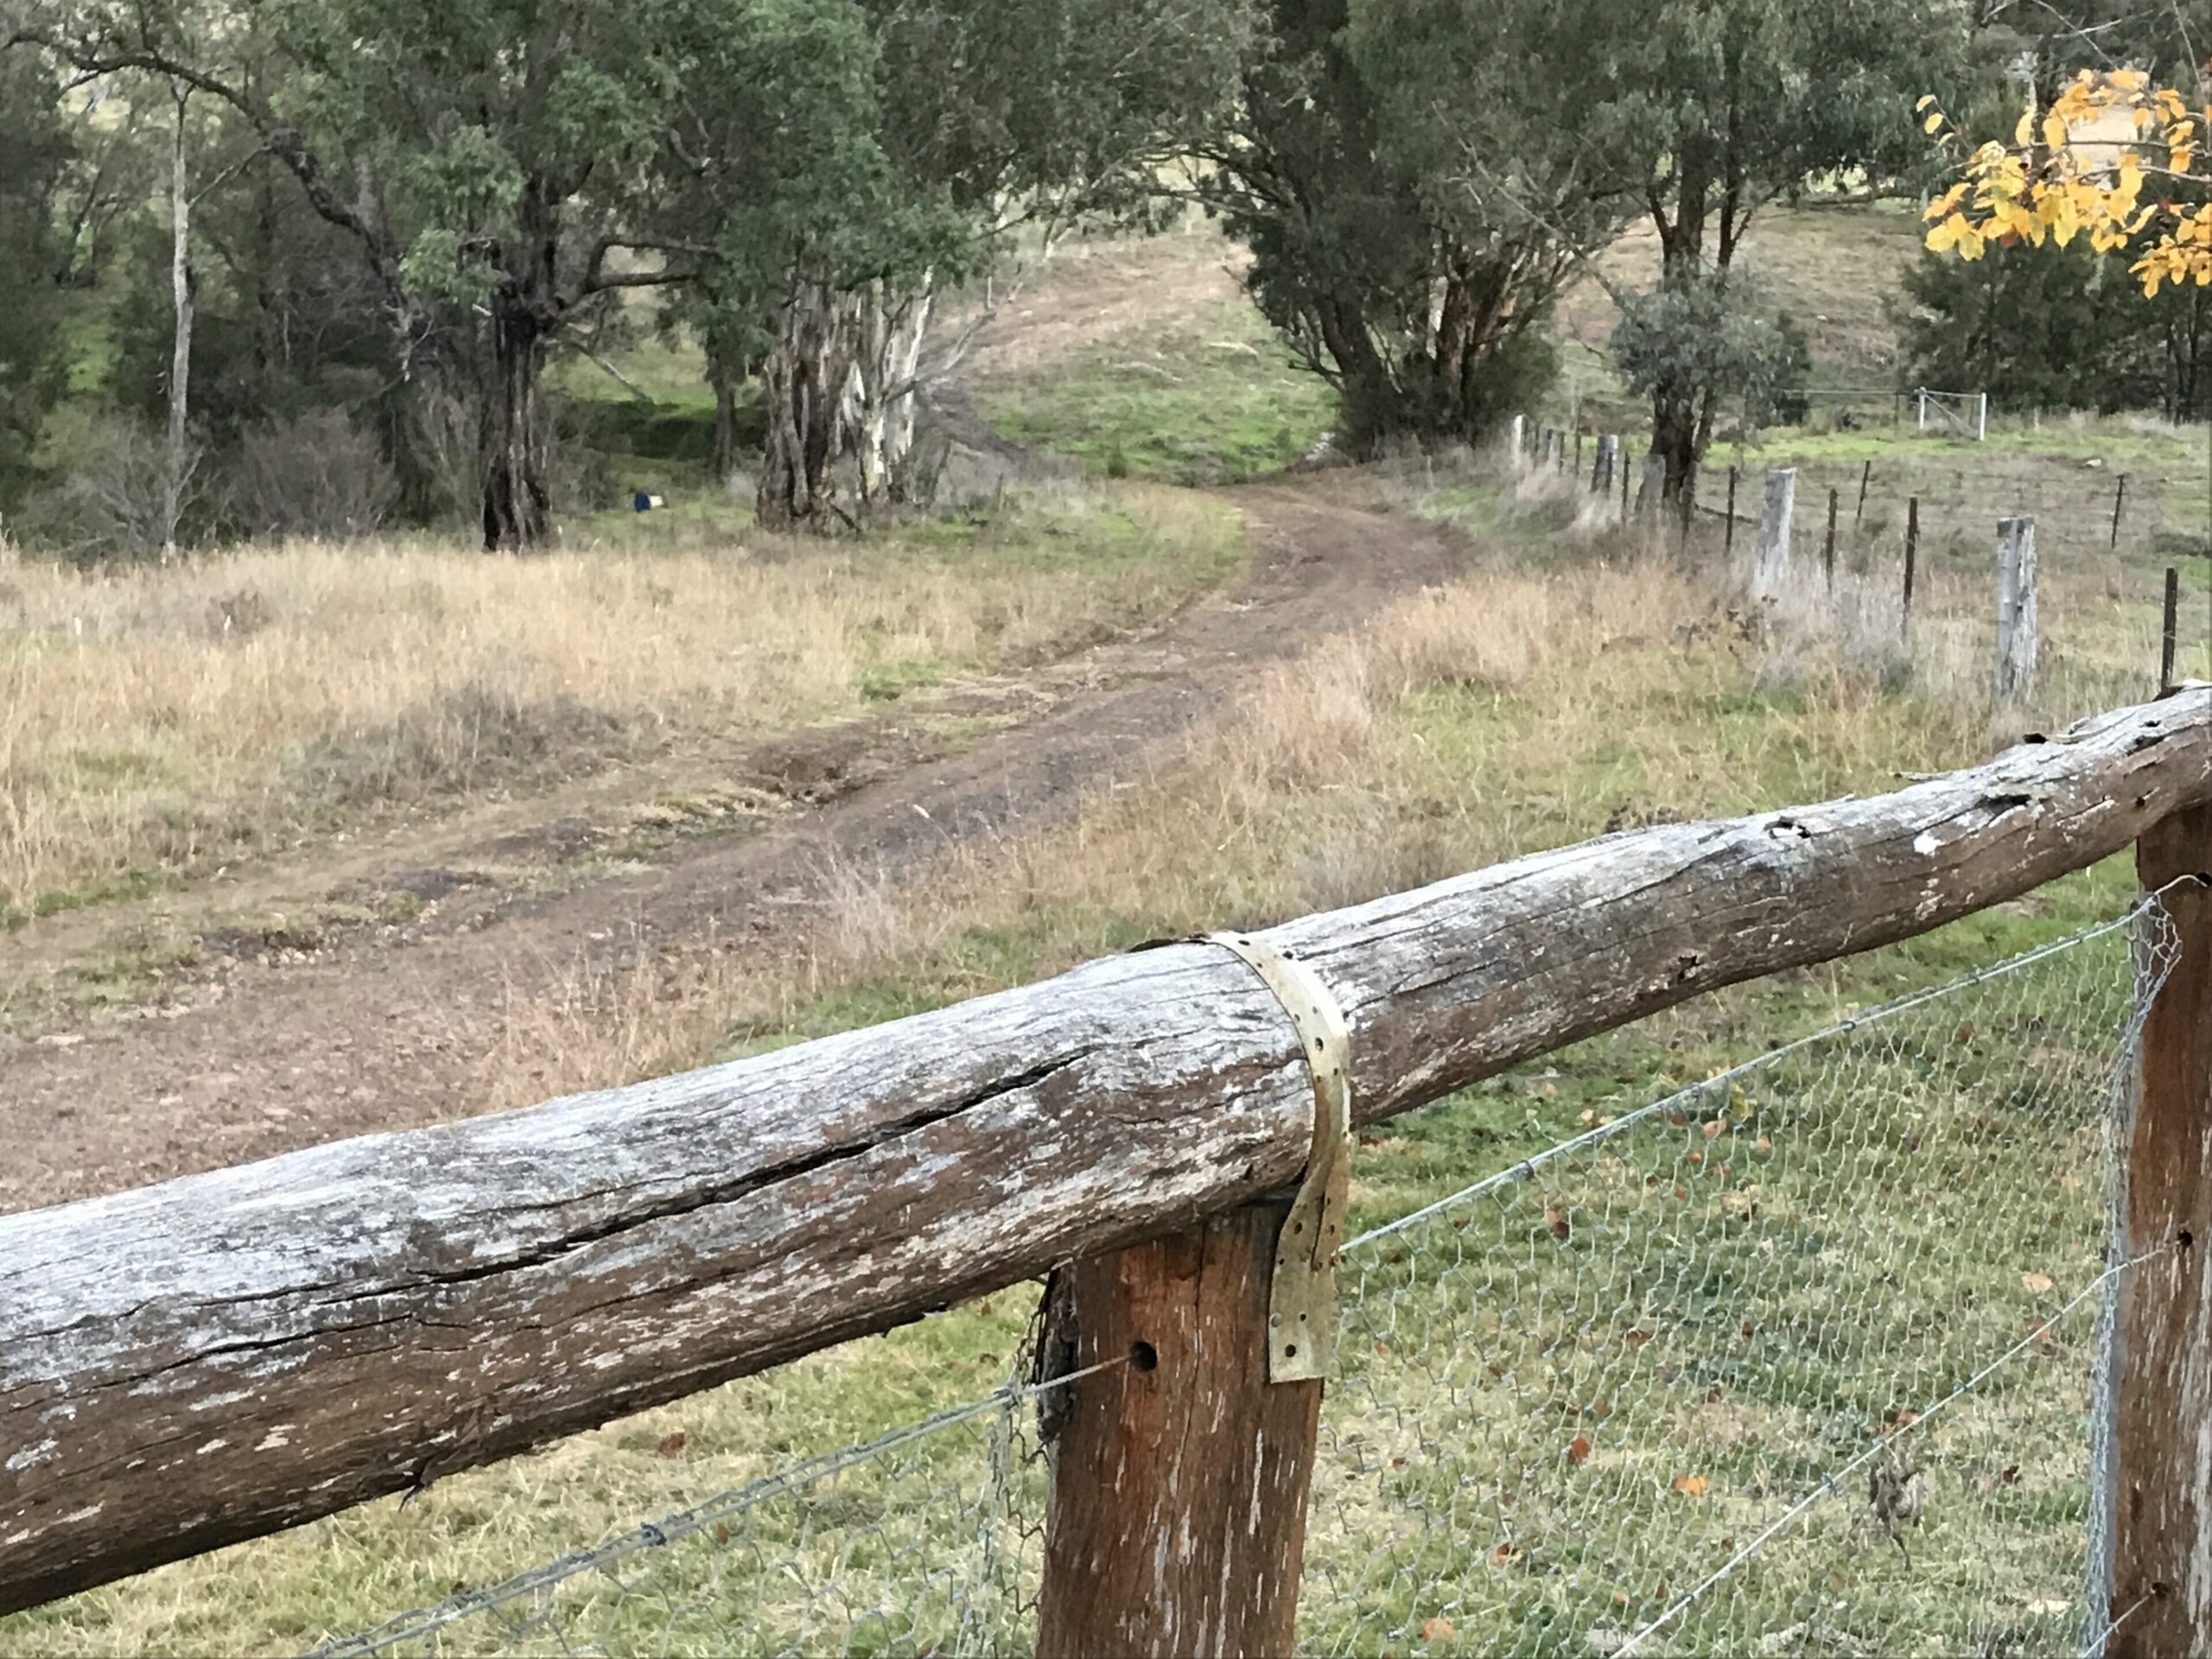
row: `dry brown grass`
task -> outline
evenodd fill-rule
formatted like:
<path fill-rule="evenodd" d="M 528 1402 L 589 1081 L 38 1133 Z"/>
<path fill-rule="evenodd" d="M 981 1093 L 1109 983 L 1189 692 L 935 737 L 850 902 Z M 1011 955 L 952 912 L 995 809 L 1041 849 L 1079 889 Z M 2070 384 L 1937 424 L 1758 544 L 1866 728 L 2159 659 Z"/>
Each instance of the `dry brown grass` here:
<path fill-rule="evenodd" d="M 1109 944 L 1115 918 L 1185 928 L 1355 900 L 1514 850 L 1529 831 L 1522 815 L 1468 804 L 1446 836 L 1427 798 L 1440 759 L 1407 716 L 1425 694 L 1507 702 L 1549 692 L 1534 683 L 1549 664 L 1668 644 L 1707 604 L 1695 584 L 1656 563 L 1557 575 L 1485 575 L 1402 600 L 1357 633 L 1331 639 L 1260 676 L 1209 726 L 1186 756 L 1138 785 L 1096 796 L 1068 828 L 961 848 L 926 877 L 900 889 L 878 872 L 832 862 L 821 872 L 817 898 L 773 951 L 750 941 L 607 972 L 571 975 L 553 996 L 512 1001 L 478 1092 L 489 1106 L 514 1106 L 565 1091 L 616 1084 L 696 1064 L 728 1034 L 780 1033 L 811 1005 L 890 974 L 918 973 L 950 995 L 995 988 L 944 956 L 964 931 L 1013 925 L 1045 913 L 1061 918 L 1033 942 L 1035 970 L 1049 972 Z"/>
<path fill-rule="evenodd" d="M 957 537 L 936 525 L 855 544 L 791 544 L 758 537 L 705 550 L 562 552 L 518 562 L 425 540 L 256 547 L 177 569 L 89 573 L 0 554 L 0 911 L 54 903 L 127 874 L 175 873 L 327 830 L 368 810 L 527 786 L 648 751 L 676 732 L 746 738 L 945 674 L 1032 660 L 1171 607 L 1226 571 L 1235 556 L 1234 515 L 1213 505 L 1133 486 L 1108 499 L 1073 497 Z"/>
<path fill-rule="evenodd" d="M 1180 759 L 1149 779 L 1095 796 L 1065 827 L 963 848 L 902 889 L 865 870 L 831 871 L 813 912 L 795 918 L 789 949 L 699 957 L 574 984 L 560 997 L 515 1007 L 483 1097 L 515 1105 L 560 1090 L 608 1085 L 697 1062 L 731 1032 L 741 1047 L 996 988 L 1151 935 L 1266 922 L 1397 891 L 1532 849 L 1653 821 L 1738 812 L 1895 785 L 1900 774 L 1972 761 L 2042 709 L 1993 721 L 1956 619 L 1928 618 L 1908 673 L 1881 640 L 1887 621 L 1871 592 L 1840 632 L 1808 612 L 1762 632 L 1730 615 L 1731 596 L 1662 555 L 1625 555 L 1560 569 L 1486 571 L 1398 602 L 1358 632 L 1331 639 L 1256 677 Z"/>

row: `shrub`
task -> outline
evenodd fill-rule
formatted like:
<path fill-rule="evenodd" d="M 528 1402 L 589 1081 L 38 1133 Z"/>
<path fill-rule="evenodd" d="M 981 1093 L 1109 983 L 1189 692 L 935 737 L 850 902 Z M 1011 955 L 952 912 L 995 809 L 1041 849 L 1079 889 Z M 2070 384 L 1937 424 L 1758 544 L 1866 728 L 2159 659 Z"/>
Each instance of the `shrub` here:
<path fill-rule="evenodd" d="M 397 477 L 374 437 L 342 410 L 322 408 L 252 428 L 241 441 L 235 481 L 240 514 L 253 534 L 321 540 L 346 540 L 376 533 L 392 519 L 399 499 Z"/>

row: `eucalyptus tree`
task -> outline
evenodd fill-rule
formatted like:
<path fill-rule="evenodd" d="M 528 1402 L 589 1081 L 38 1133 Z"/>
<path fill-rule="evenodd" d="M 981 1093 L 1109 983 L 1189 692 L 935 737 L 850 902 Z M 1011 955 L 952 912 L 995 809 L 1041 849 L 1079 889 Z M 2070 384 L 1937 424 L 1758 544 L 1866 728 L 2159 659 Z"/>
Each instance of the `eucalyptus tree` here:
<path fill-rule="evenodd" d="M 838 517 L 832 463 L 852 457 L 863 502 L 899 501 L 911 494 L 917 405 L 931 380 L 956 365 L 973 333 L 931 335 L 942 291 L 1011 257 L 1033 264 L 1071 228 L 1146 222 L 1163 211 L 1165 168 L 1221 115 L 1252 34 L 1248 0 L 1045 0 L 1014 7 L 993 0 L 856 0 L 863 40 L 850 42 L 830 67 L 817 65 L 823 133 L 791 159 L 772 188 L 756 180 L 734 190 L 722 238 L 727 302 L 755 308 L 768 336 L 762 376 L 768 435 L 758 507 L 765 523 L 815 523 Z"/>
<path fill-rule="evenodd" d="M 263 0 L 228 14 L 225 29 L 188 35 L 173 8 L 151 0 L 14 0 L 26 13 L 17 33 L 48 45 L 84 72 L 143 70 L 236 110 L 321 217 L 347 235 L 372 279 L 402 375 L 471 374 L 483 409 L 476 455 L 485 545 L 513 550 L 542 543 L 550 530 L 542 378 L 554 341 L 624 291 L 689 282 L 713 251 L 658 213 L 672 179 L 696 168 L 683 118 L 710 80 L 714 97 L 772 110 L 785 107 L 809 67 L 774 45 L 804 51 L 812 43 L 790 20 L 842 10 L 842 0 Z M 747 79 L 721 79 L 740 60 Z"/>
<path fill-rule="evenodd" d="M 1565 282 L 1579 272 L 1611 287 L 1592 255 L 1639 218 L 1657 232 L 1668 295 L 1642 307 L 1644 319 L 1713 310 L 1754 219 L 1771 200 L 1838 175 L 1883 183 L 1919 164 L 1912 99 L 1958 61 L 1968 26 L 1964 0 L 1635 0 L 1604 8 L 1560 7 L 1548 0 L 1275 0 L 1274 45 L 1249 71 L 1239 123 L 1219 152 L 1213 199 L 1254 247 L 1253 295 L 1306 359 L 1341 388 L 1355 440 L 1400 427 L 1473 436 L 1529 395 L 1543 367 L 1534 325 Z M 1651 385 L 1655 449 L 1665 459 L 1668 491 L 1678 491 L 1709 439 L 1717 404 L 1741 380 L 1739 354 L 1688 351 Z"/>
<path fill-rule="evenodd" d="M 1205 153 L 1202 195 L 1253 251 L 1248 289 L 1303 362 L 1337 387 L 1347 444 L 1357 450 L 1396 432 L 1477 438 L 1537 392 L 1552 371 L 1552 350 L 1541 325 L 1578 259 L 1616 232 L 1624 211 L 1574 124 L 1573 86 L 1530 75 L 1530 50 L 1563 52 L 1565 41 L 1603 37 L 1602 17 L 1590 9 L 1556 9 L 1522 0 L 1274 0 L 1266 46 L 1248 66 L 1236 117 Z"/>
<path fill-rule="evenodd" d="M 1588 81 L 1587 111 L 1594 140 L 1618 159 L 1618 177 L 1639 194 L 1662 248 L 1662 285 L 1688 295 L 1701 284 L 1725 288 L 1747 232 L 1765 207 L 1821 179 L 1850 179 L 1879 187 L 1925 164 L 1912 104 L 1918 94 L 1955 73 L 1964 57 L 1970 17 L 1959 0 L 1630 0 L 1610 14 L 1620 44 Z M 1726 378 L 1697 372 L 1702 357 L 1684 353 L 1681 372 L 1662 376 L 1652 388 L 1654 452 L 1663 461 L 1666 493 L 1681 491 L 1711 439 Z"/>

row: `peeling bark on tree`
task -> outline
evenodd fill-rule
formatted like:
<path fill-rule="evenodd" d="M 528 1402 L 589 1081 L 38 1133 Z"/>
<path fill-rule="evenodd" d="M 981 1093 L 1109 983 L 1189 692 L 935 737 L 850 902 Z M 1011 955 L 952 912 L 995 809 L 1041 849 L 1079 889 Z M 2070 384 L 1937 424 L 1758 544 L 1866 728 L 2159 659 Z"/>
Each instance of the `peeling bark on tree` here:
<path fill-rule="evenodd" d="M 501 263 L 505 272 L 490 301 L 491 377 L 484 410 L 485 429 L 481 445 L 484 544 L 487 550 L 527 551 L 541 545 L 550 533 L 550 497 L 540 409 L 540 388 L 548 347 L 563 315 L 559 281 L 560 233 L 557 213 L 534 186 L 523 192 L 518 245 Z"/>
<path fill-rule="evenodd" d="M 766 527 L 783 529 L 817 527 L 829 516 L 843 516 L 836 505 L 833 467 L 842 450 L 853 366 L 855 302 L 823 283 L 800 281 L 785 303 L 778 339 L 763 367 L 763 389 L 768 428 L 756 499 L 756 519 Z"/>
<path fill-rule="evenodd" d="M 878 280 L 858 303 L 859 336 L 855 357 L 855 398 L 853 443 L 858 464 L 861 499 L 868 504 L 907 505 L 914 495 L 913 442 L 918 399 L 922 348 L 934 299 L 932 282 L 927 275 L 916 290 L 900 295 Z"/>
<path fill-rule="evenodd" d="M 539 546 L 550 534 L 550 504 L 540 428 L 538 392 L 546 346 L 537 322 L 527 309 L 503 296 L 493 301 L 492 327 L 492 384 L 484 410 L 483 541 L 486 550 L 523 551 Z"/>
<path fill-rule="evenodd" d="M 177 532 L 183 509 L 185 487 L 191 467 L 188 427 L 194 311 L 190 258 L 192 198 L 189 190 L 187 115 L 191 87 L 181 81 L 172 83 L 175 119 L 172 160 L 172 227 L 173 347 L 168 389 L 167 425 L 161 524 L 162 563 L 173 563 L 177 556 Z"/>
<path fill-rule="evenodd" d="M 329 1513 L 755 1370 L 1243 1205 L 1295 1179 L 1311 1146 L 1312 1079 L 1282 1009 L 1241 961 L 1217 947 L 1180 944 L 1093 963 L 1039 984 L 696 1072 L 425 1130 L 373 1135 L 0 1222 L 0 1612 Z M 1354 1096 L 1363 1122 L 1407 1110 L 1524 1059 L 1720 986 L 1887 944 L 2018 894 L 2127 846 L 2171 814 L 2212 802 L 2212 690 L 2197 686 L 1897 792 L 1725 821 L 1655 827 L 1552 851 L 1264 931 L 1262 943 L 1306 962 L 1348 1014 Z"/>

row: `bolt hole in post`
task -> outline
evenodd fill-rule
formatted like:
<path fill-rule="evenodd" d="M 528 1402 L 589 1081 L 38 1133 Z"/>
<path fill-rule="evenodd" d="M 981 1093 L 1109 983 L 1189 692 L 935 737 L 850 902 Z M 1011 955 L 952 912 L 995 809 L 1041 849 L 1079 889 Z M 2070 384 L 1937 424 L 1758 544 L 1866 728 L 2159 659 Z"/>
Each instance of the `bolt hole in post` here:
<path fill-rule="evenodd" d="M 1138 1372 L 1149 1372 L 1155 1370 L 1160 1363 L 1158 1351 L 1151 1343 L 1140 1339 L 1132 1343 L 1129 1351 L 1129 1362 Z"/>

